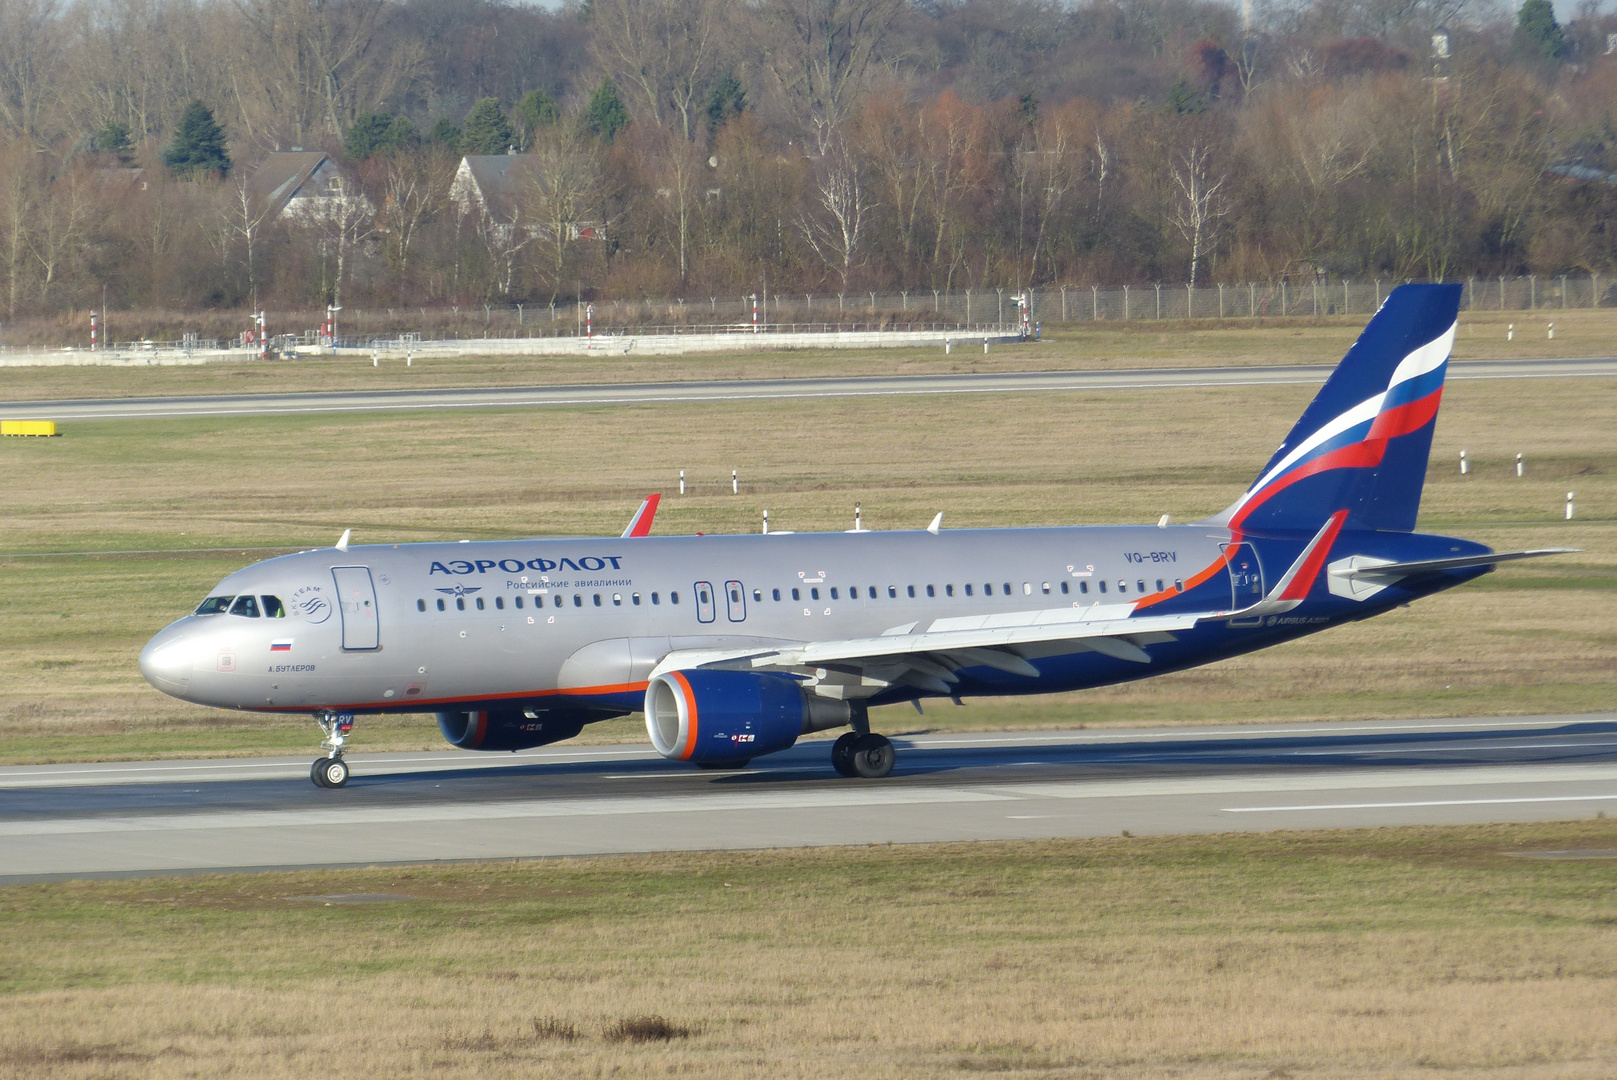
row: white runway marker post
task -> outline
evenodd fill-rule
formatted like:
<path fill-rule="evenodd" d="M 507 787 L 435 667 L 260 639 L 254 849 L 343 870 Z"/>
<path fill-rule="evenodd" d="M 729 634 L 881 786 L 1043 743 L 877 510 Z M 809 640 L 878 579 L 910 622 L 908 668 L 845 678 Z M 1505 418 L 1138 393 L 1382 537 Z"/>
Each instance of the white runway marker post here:
<path fill-rule="evenodd" d="M 686 479 L 684 470 L 680 470 L 679 477 L 679 493 L 682 497 L 686 492 Z"/>
<path fill-rule="evenodd" d="M 1574 519 L 1574 492 L 1570 491 L 1566 494 L 1565 511 L 1565 520 L 1570 521 Z"/>
<path fill-rule="evenodd" d="M 1461 475 L 1466 475 L 1469 471 L 1469 464 L 1466 450 L 1461 450 L 1459 456 L 1459 471 Z"/>
<path fill-rule="evenodd" d="M 1548 323 L 1547 336 L 1547 340 L 1553 340 L 1555 335 L 1553 321 Z"/>
<path fill-rule="evenodd" d="M 732 470 L 732 494 L 739 494 L 738 475 L 738 470 Z"/>
<path fill-rule="evenodd" d="M 1518 478 L 1524 477 L 1524 454 L 1518 453 L 1515 460 L 1515 471 Z"/>
<path fill-rule="evenodd" d="M 1513 341 L 1514 333 L 1514 323 L 1509 323 L 1507 329 L 1507 342 Z"/>

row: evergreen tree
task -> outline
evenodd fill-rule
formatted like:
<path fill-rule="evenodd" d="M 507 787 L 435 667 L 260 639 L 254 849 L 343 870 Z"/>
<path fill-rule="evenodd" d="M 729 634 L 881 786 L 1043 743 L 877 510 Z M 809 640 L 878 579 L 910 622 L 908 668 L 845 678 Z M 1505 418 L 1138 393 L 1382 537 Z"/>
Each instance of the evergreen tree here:
<path fill-rule="evenodd" d="M 555 124 L 559 119 L 560 115 L 558 107 L 552 98 L 542 90 L 535 89 L 523 97 L 518 106 L 518 110 L 528 131 L 532 131 L 540 127 Z"/>
<path fill-rule="evenodd" d="M 428 135 L 428 141 L 435 146 L 439 147 L 448 153 L 457 155 L 461 152 L 462 138 L 461 129 L 446 117 L 440 117 L 431 128 Z"/>
<path fill-rule="evenodd" d="M 1182 74 L 1169 89 L 1165 98 L 1168 108 L 1178 115 L 1199 114 L 1205 110 L 1205 100 L 1202 94 L 1193 88 Z"/>
<path fill-rule="evenodd" d="M 350 128 L 344 140 L 344 151 L 350 160 L 364 160 L 378 153 L 387 153 L 415 141 L 415 128 L 408 118 L 396 117 L 386 113 L 369 113 L 360 116 Z"/>
<path fill-rule="evenodd" d="M 1535 49 L 1546 59 L 1559 59 L 1565 55 L 1566 45 L 1562 29 L 1556 19 L 1551 0 L 1526 0 L 1518 12 L 1518 33 L 1530 49 Z"/>
<path fill-rule="evenodd" d="M 726 71 L 717 78 L 707 100 L 706 111 L 708 129 L 710 134 L 714 133 L 732 118 L 744 111 L 747 106 L 745 92 L 733 73 Z"/>
<path fill-rule="evenodd" d="M 215 173 L 222 177 L 231 169 L 232 162 L 225 148 L 225 136 L 210 110 L 199 101 L 193 101 L 184 111 L 172 143 L 162 154 L 163 163 L 178 176 L 189 179 L 200 173 Z"/>
<path fill-rule="evenodd" d="M 610 78 L 604 78 L 593 94 L 588 106 L 586 115 L 588 128 L 591 132 L 606 141 L 611 141 L 617 132 L 629 124 L 630 116 Z"/>
<path fill-rule="evenodd" d="M 133 145 L 128 127 L 117 120 L 108 119 L 100 130 L 91 136 L 91 148 L 96 152 L 113 154 L 121 164 L 128 164 L 132 158 Z"/>
<path fill-rule="evenodd" d="M 517 141 L 515 134 L 498 100 L 491 97 L 478 100 L 465 118 L 461 133 L 461 144 L 462 152 L 469 155 L 506 153 Z"/>

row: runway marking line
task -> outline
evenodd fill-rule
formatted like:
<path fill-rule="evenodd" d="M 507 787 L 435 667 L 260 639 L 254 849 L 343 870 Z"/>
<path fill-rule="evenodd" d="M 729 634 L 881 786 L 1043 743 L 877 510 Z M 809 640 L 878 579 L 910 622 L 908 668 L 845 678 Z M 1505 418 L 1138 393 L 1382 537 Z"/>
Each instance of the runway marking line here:
<path fill-rule="evenodd" d="M 1617 794 L 1604 795 L 1558 796 L 1456 800 L 1428 800 L 1388 802 L 1270 806 L 1221 808 L 1221 812 L 1238 813 L 1255 813 L 1297 811 L 1325 811 L 1394 808 L 1551 803 L 1590 801 L 1617 801 Z"/>

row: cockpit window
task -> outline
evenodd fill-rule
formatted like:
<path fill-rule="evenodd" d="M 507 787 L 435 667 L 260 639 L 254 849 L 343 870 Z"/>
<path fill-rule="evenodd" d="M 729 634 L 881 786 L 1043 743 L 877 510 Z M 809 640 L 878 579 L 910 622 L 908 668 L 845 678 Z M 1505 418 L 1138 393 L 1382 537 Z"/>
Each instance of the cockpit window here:
<path fill-rule="evenodd" d="M 229 614 L 251 618 L 259 618 L 259 611 L 256 599 L 250 595 L 242 595 L 236 599 L 230 610 Z"/>
<path fill-rule="evenodd" d="M 226 613 L 229 609 L 234 597 L 229 595 L 209 597 L 202 602 L 195 611 L 195 615 L 209 615 Z"/>
<path fill-rule="evenodd" d="M 286 614 L 284 606 L 278 597 L 271 595 L 264 595 L 260 597 L 262 608 L 263 616 L 267 618 L 284 618 Z"/>

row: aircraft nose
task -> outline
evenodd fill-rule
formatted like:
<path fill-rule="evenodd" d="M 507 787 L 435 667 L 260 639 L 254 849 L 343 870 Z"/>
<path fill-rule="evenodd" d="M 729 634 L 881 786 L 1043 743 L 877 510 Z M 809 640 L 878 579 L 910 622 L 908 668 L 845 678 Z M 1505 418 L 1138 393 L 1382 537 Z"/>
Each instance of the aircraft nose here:
<path fill-rule="evenodd" d="M 171 695 L 181 695 L 189 686 L 193 671 L 193 645 L 185 628 L 178 625 L 167 628 L 152 638 L 142 650 L 139 659 L 140 672 L 152 686 Z"/>

